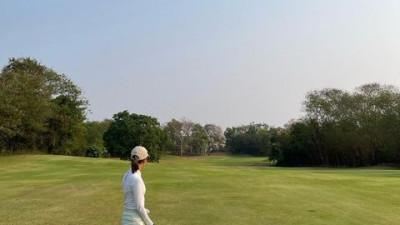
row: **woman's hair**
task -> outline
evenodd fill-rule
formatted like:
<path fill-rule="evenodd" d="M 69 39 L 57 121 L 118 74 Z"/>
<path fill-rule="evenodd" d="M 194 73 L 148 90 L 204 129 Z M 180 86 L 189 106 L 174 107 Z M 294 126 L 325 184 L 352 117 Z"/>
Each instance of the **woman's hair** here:
<path fill-rule="evenodd" d="M 132 173 L 135 173 L 138 169 L 139 171 L 139 164 L 144 163 L 142 162 L 146 160 L 147 159 L 139 160 L 139 157 L 136 155 L 135 154 L 131 160 L 131 167 Z"/>

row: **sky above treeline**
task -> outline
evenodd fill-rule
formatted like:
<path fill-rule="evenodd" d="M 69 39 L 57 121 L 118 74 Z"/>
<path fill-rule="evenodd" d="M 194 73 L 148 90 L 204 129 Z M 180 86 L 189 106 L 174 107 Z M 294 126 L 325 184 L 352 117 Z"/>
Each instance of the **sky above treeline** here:
<path fill-rule="evenodd" d="M 175 119 L 186 118 L 202 124 L 213 123 L 225 128 L 254 122 L 282 126 L 290 120 L 304 116 L 303 105 L 307 92 L 327 88 L 336 88 L 351 91 L 356 87 L 373 82 L 400 87 L 400 1 L 390 0 L 276 0 L 240 0 L 170 0 L 72 1 L 17 0 L 0 2 L 0 28 L 0 65 L 5 65 L 10 57 L 32 57 L 58 72 L 66 74 L 76 84 L 81 87 L 90 103 L 88 120 L 103 120 L 122 110 L 156 117 L 162 123 Z"/>

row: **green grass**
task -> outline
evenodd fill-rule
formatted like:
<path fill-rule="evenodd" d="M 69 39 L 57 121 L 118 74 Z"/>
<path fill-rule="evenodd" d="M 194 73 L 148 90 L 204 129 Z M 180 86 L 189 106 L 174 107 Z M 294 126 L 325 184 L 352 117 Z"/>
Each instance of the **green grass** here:
<path fill-rule="evenodd" d="M 240 224 L 309 225 L 334 224 L 343 225 L 375 225 L 400 224 L 400 170 L 355 169 L 276 168 L 267 166 L 263 158 L 218 156 L 208 157 L 180 158 L 168 156 L 156 164 L 148 164 L 142 173 L 147 187 L 146 207 L 151 210 L 150 216 L 156 224 L 171 225 L 223 224 L 230 225 Z M 123 197 L 121 185 L 122 174 L 130 167 L 127 161 L 108 159 L 98 159 L 45 155 L 0 156 L 0 225 L 67 224 L 120 224 Z"/>

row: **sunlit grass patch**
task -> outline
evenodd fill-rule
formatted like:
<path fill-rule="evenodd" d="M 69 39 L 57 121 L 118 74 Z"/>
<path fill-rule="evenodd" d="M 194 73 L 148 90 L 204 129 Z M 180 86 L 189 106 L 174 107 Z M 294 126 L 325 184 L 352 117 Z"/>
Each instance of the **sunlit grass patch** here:
<path fill-rule="evenodd" d="M 352 224 L 359 225 L 400 224 L 400 193 L 399 189 L 400 177 L 400 170 L 364 169 L 289 168 L 271 167 L 265 158 L 222 156 L 200 157 L 183 157 L 167 156 L 158 163 L 149 163 L 142 173 L 147 186 L 146 205 L 151 211 L 150 216 L 158 224 L 230 224 L 280 224 L 284 225 L 295 224 L 313 225 L 322 224 Z M 129 168 L 129 162 L 112 159 L 98 159 L 62 156 L 42 155 L 20 155 L 0 157 L 0 224 L 27 224 L 120 224 L 123 197 L 121 185 L 122 174 Z"/>

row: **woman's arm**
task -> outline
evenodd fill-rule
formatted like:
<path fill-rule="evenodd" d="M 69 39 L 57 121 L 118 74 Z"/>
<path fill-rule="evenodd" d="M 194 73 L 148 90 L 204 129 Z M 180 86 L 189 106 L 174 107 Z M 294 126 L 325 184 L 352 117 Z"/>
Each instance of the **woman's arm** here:
<path fill-rule="evenodd" d="M 140 215 L 146 224 L 147 225 L 153 225 L 153 223 L 150 219 L 148 215 L 147 211 L 144 206 L 145 201 L 144 196 L 145 192 L 144 188 L 144 184 L 142 180 L 142 179 L 139 178 L 135 183 L 134 188 L 134 202 Z"/>

